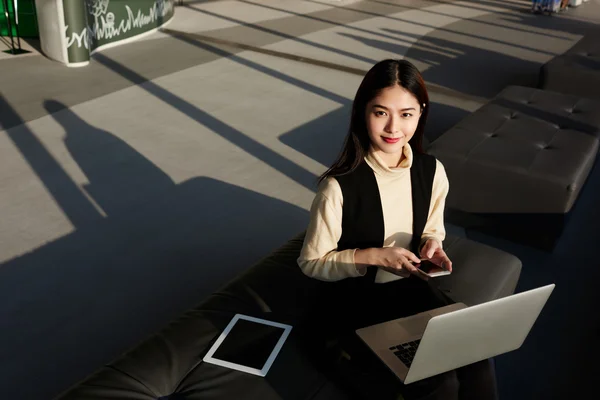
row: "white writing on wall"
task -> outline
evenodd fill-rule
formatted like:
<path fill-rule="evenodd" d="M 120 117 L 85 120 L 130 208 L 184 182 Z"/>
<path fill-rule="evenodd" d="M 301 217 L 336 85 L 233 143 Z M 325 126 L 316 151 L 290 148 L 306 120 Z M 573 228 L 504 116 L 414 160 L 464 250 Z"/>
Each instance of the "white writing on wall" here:
<path fill-rule="evenodd" d="M 149 10 L 148 14 L 144 14 L 139 8 L 136 13 L 127 5 L 125 5 L 127 18 L 119 21 L 115 21 L 115 16 L 113 12 L 103 13 L 95 13 L 93 26 L 88 26 L 81 31 L 81 33 L 73 32 L 71 37 L 67 36 L 68 25 L 65 28 L 65 34 L 68 48 L 75 44 L 78 48 L 84 47 L 90 50 L 90 43 L 100 40 L 108 40 L 119 37 L 132 29 L 139 29 L 151 25 L 160 26 L 156 22 L 170 14 L 173 10 L 173 3 L 166 0 L 157 0 Z"/>

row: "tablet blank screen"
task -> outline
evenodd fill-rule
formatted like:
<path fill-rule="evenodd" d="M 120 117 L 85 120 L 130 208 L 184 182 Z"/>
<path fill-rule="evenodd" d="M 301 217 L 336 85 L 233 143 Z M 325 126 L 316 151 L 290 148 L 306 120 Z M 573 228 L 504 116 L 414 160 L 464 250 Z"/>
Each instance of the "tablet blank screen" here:
<path fill-rule="evenodd" d="M 213 355 L 213 358 L 261 370 L 285 330 L 281 328 L 254 322 L 242 319 L 239 319 L 235 324 L 224 340 Z"/>

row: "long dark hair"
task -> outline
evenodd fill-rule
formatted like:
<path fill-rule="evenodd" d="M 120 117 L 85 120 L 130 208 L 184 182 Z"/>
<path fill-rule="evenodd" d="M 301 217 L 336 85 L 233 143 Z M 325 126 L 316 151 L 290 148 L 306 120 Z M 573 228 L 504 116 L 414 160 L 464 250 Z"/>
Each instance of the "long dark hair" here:
<path fill-rule="evenodd" d="M 424 153 L 422 145 L 424 130 L 429 108 L 429 99 L 424 80 L 416 67 L 408 61 L 388 59 L 375 64 L 367 73 L 363 79 L 356 94 L 352 107 L 350 126 L 341 153 L 333 164 L 324 174 L 319 177 L 319 183 L 330 176 L 340 176 L 354 171 L 363 161 L 369 149 L 370 141 L 366 125 L 365 114 L 367 104 L 380 93 L 382 89 L 398 85 L 412 93 L 422 107 L 422 113 L 414 135 L 409 142 L 413 151 L 417 153 Z"/>

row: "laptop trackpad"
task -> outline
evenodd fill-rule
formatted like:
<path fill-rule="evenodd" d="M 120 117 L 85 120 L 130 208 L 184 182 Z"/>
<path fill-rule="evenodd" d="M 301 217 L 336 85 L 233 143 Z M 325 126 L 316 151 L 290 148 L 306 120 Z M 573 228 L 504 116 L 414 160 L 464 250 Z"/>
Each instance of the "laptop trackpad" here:
<path fill-rule="evenodd" d="M 428 322 L 431 318 L 430 314 L 421 315 L 404 319 L 398 322 L 399 325 L 405 329 L 410 336 L 420 335 L 424 332 Z"/>

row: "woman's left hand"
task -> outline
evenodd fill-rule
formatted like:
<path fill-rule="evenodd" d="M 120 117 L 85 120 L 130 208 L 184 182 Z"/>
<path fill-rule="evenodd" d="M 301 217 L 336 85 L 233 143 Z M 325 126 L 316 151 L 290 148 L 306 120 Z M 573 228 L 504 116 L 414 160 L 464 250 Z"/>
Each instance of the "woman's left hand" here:
<path fill-rule="evenodd" d="M 421 259 L 429 261 L 451 272 L 452 270 L 452 263 L 446 254 L 438 240 L 432 239 L 428 239 L 421 249 L 420 254 Z"/>

